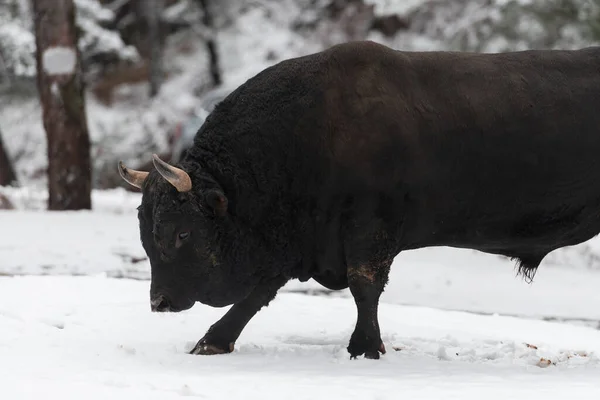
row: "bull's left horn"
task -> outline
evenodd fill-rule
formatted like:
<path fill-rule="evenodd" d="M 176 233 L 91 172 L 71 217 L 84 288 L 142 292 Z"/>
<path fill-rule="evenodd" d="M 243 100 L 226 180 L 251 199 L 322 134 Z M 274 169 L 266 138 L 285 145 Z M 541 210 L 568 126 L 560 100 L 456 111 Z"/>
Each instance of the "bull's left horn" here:
<path fill-rule="evenodd" d="M 143 184 L 149 173 L 148 172 L 140 171 L 130 169 L 126 168 L 122 162 L 123 161 L 119 161 L 118 166 L 119 173 L 122 178 L 131 185 L 141 189 Z"/>
<path fill-rule="evenodd" d="M 163 161 L 159 158 L 157 154 L 153 154 L 153 163 L 158 172 L 170 183 L 180 192 L 187 192 L 191 190 L 192 186 L 191 178 L 186 172 Z"/>

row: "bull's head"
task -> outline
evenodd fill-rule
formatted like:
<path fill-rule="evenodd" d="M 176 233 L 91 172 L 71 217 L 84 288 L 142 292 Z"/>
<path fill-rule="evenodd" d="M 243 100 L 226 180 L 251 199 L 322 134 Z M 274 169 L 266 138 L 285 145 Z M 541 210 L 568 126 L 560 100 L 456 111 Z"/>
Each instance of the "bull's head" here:
<path fill-rule="evenodd" d="M 224 241 L 232 225 L 228 212 L 228 201 L 220 186 L 209 174 L 196 170 L 191 176 L 183 169 L 172 166 L 153 155 L 154 170 L 150 172 L 135 171 L 127 168 L 120 161 L 118 167 L 121 177 L 130 184 L 142 190 L 142 202 L 138 210 L 141 241 L 151 264 L 151 307 L 153 311 L 181 311 L 191 308 L 196 301 L 219 307 L 234 303 L 245 297 L 253 287 L 253 283 L 243 279 L 235 271 L 236 266 L 224 257 L 225 249 Z"/>

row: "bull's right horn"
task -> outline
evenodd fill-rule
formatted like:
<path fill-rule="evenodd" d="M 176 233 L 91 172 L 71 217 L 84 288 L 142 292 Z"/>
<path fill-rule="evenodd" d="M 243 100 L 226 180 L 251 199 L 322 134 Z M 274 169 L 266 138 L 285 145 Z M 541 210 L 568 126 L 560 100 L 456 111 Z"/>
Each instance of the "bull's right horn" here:
<path fill-rule="evenodd" d="M 157 154 L 153 154 L 153 163 L 155 167 L 160 174 L 164 178 L 176 188 L 180 192 L 189 192 L 192 188 L 192 182 L 190 176 L 183 170 L 179 168 L 173 166 L 165 162 L 159 158 Z"/>
<path fill-rule="evenodd" d="M 141 189 L 143 184 L 149 173 L 148 172 L 140 171 L 129 169 L 125 167 L 121 160 L 118 164 L 118 169 L 121 177 L 127 182 L 133 186 L 137 187 L 137 188 Z"/>

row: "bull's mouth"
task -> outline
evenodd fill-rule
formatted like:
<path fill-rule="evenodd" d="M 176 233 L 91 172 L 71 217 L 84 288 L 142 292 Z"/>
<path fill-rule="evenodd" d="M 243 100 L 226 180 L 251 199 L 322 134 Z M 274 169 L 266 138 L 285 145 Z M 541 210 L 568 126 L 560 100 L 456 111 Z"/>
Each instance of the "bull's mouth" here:
<path fill-rule="evenodd" d="M 186 311 L 192 308 L 193 307 L 193 303 L 192 305 L 184 307 L 180 307 L 178 308 L 172 307 L 168 309 L 160 310 L 153 310 L 154 312 L 165 313 L 177 313 Z"/>
<path fill-rule="evenodd" d="M 175 313 L 184 311 L 190 309 L 195 303 L 193 300 L 189 299 L 184 303 L 178 302 L 174 302 L 166 296 L 162 295 L 158 295 L 151 300 L 151 311 L 154 312 L 164 313 L 169 312 Z"/>

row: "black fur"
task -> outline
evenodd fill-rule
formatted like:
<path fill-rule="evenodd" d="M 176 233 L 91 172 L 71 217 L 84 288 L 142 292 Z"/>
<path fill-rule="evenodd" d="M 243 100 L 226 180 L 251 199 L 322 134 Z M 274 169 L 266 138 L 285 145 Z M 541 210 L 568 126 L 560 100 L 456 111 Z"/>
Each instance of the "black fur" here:
<path fill-rule="evenodd" d="M 153 170 L 145 182 L 140 217 L 141 238 L 152 265 L 152 295 L 168 297 L 171 311 L 185 310 L 198 301 L 213 306 L 236 305 L 197 346 L 195 354 L 227 352 L 247 322 L 290 279 L 314 279 L 335 290 L 350 286 L 357 303 L 358 320 L 349 348 L 350 354 L 377 358 L 382 349 L 376 310 L 378 299 L 386 283 L 389 266 L 398 252 L 430 246 L 451 246 L 507 256 L 517 260 L 519 273 L 531 280 L 544 257 L 554 249 L 587 241 L 600 232 L 600 47 L 573 51 L 529 51 L 500 54 L 480 54 L 444 52 L 416 53 L 395 51 L 369 41 L 339 45 L 320 53 L 288 60 L 264 70 L 234 91 L 209 116 L 180 166 L 192 177 L 192 192 L 179 193 Z M 176 241 L 180 232 L 191 232 L 185 241 Z"/>

